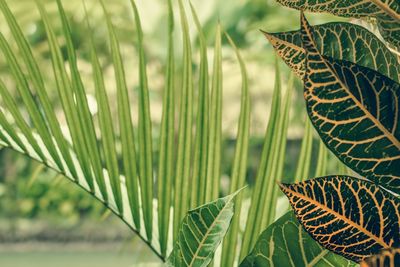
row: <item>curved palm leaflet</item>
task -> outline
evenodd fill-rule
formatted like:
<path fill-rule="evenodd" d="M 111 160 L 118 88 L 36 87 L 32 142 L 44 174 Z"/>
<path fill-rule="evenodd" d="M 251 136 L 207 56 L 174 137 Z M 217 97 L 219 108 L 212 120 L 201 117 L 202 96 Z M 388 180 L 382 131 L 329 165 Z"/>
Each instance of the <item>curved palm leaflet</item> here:
<path fill-rule="evenodd" d="M 400 250 L 399 248 L 395 248 L 393 249 L 387 249 L 383 250 L 377 255 L 375 255 L 366 259 L 362 262 L 360 263 L 360 267 L 395 267 L 400 265 Z"/>
<path fill-rule="evenodd" d="M 298 219 L 308 233 L 324 247 L 351 260 L 358 262 L 369 256 L 376 254 L 382 249 L 400 246 L 400 200 L 396 197 L 371 182 L 348 176 L 330 176 L 317 178 L 293 185 L 281 184 L 281 189 L 287 196 Z"/>
<path fill-rule="evenodd" d="M 321 54 L 325 56 L 357 63 L 359 65 L 376 70 L 394 80 L 399 82 L 400 74 L 400 66 L 398 58 L 387 48 L 385 44 L 372 33 L 363 27 L 349 23 L 341 22 L 336 22 L 313 26 L 313 37 L 317 47 Z M 304 78 L 304 68 L 305 52 L 302 46 L 301 33 L 300 31 L 294 31 L 273 33 L 263 32 L 275 49 L 279 55 L 285 62 L 300 78 Z"/>
<path fill-rule="evenodd" d="M 206 204 L 188 212 L 182 222 L 174 248 L 167 261 L 167 266 L 208 266 L 212 259 L 216 249 L 226 234 L 232 218 L 234 209 L 234 198 L 238 192 L 217 200 L 208 204 Z"/>
<path fill-rule="evenodd" d="M 399 103 L 400 95 L 400 85 L 387 77 L 373 70 L 352 63 L 347 61 L 337 60 L 321 55 L 317 48 L 313 37 L 312 30 L 303 14 L 301 19 L 302 27 L 302 40 L 306 55 L 306 71 L 304 77 L 304 96 L 306 101 L 308 114 L 314 126 L 327 146 L 348 166 L 361 175 L 396 193 L 400 193 L 400 125 L 399 121 L 400 115 Z"/>
<path fill-rule="evenodd" d="M 400 2 L 397 0 L 321 0 L 305 0 L 301 1 L 297 0 L 277 0 L 280 4 L 299 10 L 315 12 L 327 12 L 338 16 L 360 18 L 368 18 L 372 17 L 376 19 L 380 33 L 385 40 L 391 43 L 396 47 L 400 47 Z"/>
<path fill-rule="evenodd" d="M 152 219 L 153 209 L 153 190 L 146 190 L 146 181 L 141 179 L 140 170 L 146 168 L 147 164 L 138 162 L 134 142 L 134 130 L 132 124 L 128 87 L 126 83 L 125 71 L 119 42 L 109 15 L 103 2 L 105 17 L 109 32 L 110 47 L 116 82 L 118 115 L 113 122 L 102 67 L 92 39 L 90 43 L 94 88 L 99 110 L 97 116 L 92 116 L 89 109 L 86 93 L 77 64 L 77 55 L 72 41 L 70 25 L 60 0 L 56 1 L 63 31 L 61 38 L 65 38 L 66 54 L 68 60 L 64 60 L 58 40 L 44 5 L 39 0 L 37 3 L 44 26 L 49 48 L 49 54 L 53 67 L 53 73 L 45 73 L 56 80 L 57 95 L 61 103 L 61 112 L 66 117 L 69 134 L 63 132 L 47 90 L 43 71 L 36 60 L 32 49 L 22 30 L 5 0 L 0 0 L 0 10 L 3 14 L 15 40 L 10 41 L 0 33 L 0 49 L 7 63 L 13 81 L 5 84 L 0 77 L 0 146 L 10 148 L 40 162 L 69 179 L 95 197 L 127 224 L 150 248 L 162 261 L 166 260 L 165 254 L 171 250 L 173 242 L 171 238 L 166 240 L 159 236 L 168 236 L 168 228 L 173 225 L 171 220 L 166 219 L 166 227 L 152 227 L 158 222 Z M 226 232 L 233 213 L 232 196 L 216 201 L 190 213 L 187 219 L 198 224 L 206 223 L 200 234 L 204 235 L 204 242 L 196 246 L 197 257 L 193 257 L 194 263 L 199 264 L 211 260 L 214 251 Z M 139 52 L 143 53 L 143 47 L 139 15 L 133 0 L 131 4 L 135 15 L 139 41 L 138 44 Z M 146 76 L 144 55 L 141 55 L 139 63 L 140 81 L 145 91 Z M 181 252 L 186 255 L 192 251 L 194 243 L 190 239 L 190 246 L 183 242 L 171 255 L 177 255 Z M 144 122 L 148 120 L 151 115 L 145 110 L 148 100 L 145 92 L 141 92 L 143 104 L 139 105 Z M 191 56 L 187 53 L 187 63 L 184 72 L 192 68 Z M 164 212 L 169 214 L 172 206 L 167 203 L 162 203 Z M 99 124 L 99 137 L 94 128 L 95 122 Z M 139 148 L 140 155 L 146 155 L 145 148 Z M 185 237 L 188 232 L 185 223 L 182 233 Z M 19 53 L 13 51 L 12 41 L 14 41 Z M 180 2 L 181 17 L 185 16 L 185 12 Z M 172 26 L 169 24 L 169 38 L 172 39 Z M 14 85 L 18 86 L 16 96 L 12 92 Z M 138 128 L 145 132 L 143 123 L 139 123 Z M 162 188 L 166 191 L 171 188 L 168 184 Z M 171 128 L 172 140 L 174 136 L 174 127 Z M 120 145 L 121 151 L 117 151 L 117 141 Z M 173 63 L 174 57 L 170 56 L 169 63 Z M 150 141 L 151 136 L 140 140 Z M 169 9 L 170 16 L 172 19 L 172 8 Z M 188 34 L 188 28 L 182 34 Z M 19 104 L 16 98 L 23 100 Z M 171 111 L 174 118 L 175 109 Z M 160 175 L 158 181 L 165 177 Z M 184 197 L 181 202 L 188 201 Z M 170 80 L 173 76 L 167 74 Z M 149 191 L 150 195 L 144 196 Z"/>
<path fill-rule="evenodd" d="M 269 267 L 277 266 L 306 267 L 341 266 L 345 267 L 356 266 L 355 263 L 337 255 L 323 248 L 310 237 L 299 224 L 292 211 L 287 213 L 270 226 L 260 235 L 254 248 L 250 254 L 246 257 L 240 265 L 240 267 L 262 266 Z"/>

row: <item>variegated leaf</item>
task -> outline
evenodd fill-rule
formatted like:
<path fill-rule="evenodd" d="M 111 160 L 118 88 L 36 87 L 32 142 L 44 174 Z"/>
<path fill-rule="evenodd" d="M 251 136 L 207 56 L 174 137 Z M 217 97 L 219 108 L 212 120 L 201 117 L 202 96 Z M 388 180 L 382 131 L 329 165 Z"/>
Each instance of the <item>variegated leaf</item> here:
<path fill-rule="evenodd" d="M 400 95 L 400 85 L 387 77 L 371 69 L 360 66 L 347 61 L 337 60 L 321 55 L 313 38 L 312 29 L 302 14 L 302 40 L 306 55 L 306 60 L 304 80 L 304 95 L 309 116 L 314 126 L 327 146 L 331 150 L 348 166 L 361 175 L 396 193 L 400 193 L 400 125 L 399 121 L 400 115 L 399 103 Z"/>
<path fill-rule="evenodd" d="M 396 0 L 301 0 L 303 1 L 295 0 L 276 0 L 283 5 L 300 10 L 307 11 L 329 13 L 339 16 L 345 17 L 362 18 L 370 18 L 372 17 L 376 19 L 381 35 L 388 41 L 397 47 L 400 47 L 400 1 Z"/>
<path fill-rule="evenodd" d="M 323 55 L 338 59 L 355 62 L 359 65 L 375 70 L 388 77 L 399 82 L 400 72 L 400 65 L 397 57 L 387 48 L 385 44 L 381 41 L 372 33 L 360 26 L 343 22 L 335 22 L 319 25 L 313 27 L 313 36 L 318 50 Z M 304 68 L 305 52 L 302 46 L 301 35 L 301 31 L 292 31 L 288 32 L 271 33 L 263 32 L 280 56 L 294 71 L 299 77 L 303 78 L 305 72 Z"/>
<path fill-rule="evenodd" d="M 387 249 L 383 250 L 378 254 L 370 257 L 361 262 L 360 267 L 393 267 L 400 266 L 400 248 L 394 248 L 390 249 Z"/>
<path fill-rule="evenodd" d="M 314 267 L 337 266 L 348 267 L 357 265 L 355 263 L 331 252 L 322 247 L 306 233 L 300 225 L 292 212 L 288 212 L 265 230 L 259 237 L 253 251 L 243 261 L 239 267 L 251 267 L 256 266 L 271 267 L 276 266 L 299 267 Z"/>
<path fill-rule="evenodd" d="M 208 266 L 212 259 L 215 251 L 227 232 L 229 226 L 233 215 L 234 205 L 233 200 L 237 193 L 235 193 L 228 196 L 206 204 L 188 212 L 181 224 L 176 242 L 173 250 L 167 261 L 167 265 L 176 267 L 185 266 L 194 266 L 198 267 L 203 266 Z"/>
<path fill-rule="evenodd" d="M 308 233 L 324 247 L 351 260 L 358 262 L 369 256 L 376 254 L 383 249 L 400 246 L 400 200 L 396 197 L 371 182 L 347 176 L 329 176 L 310 180 L 296 184 L 280 184 L 281 188 L 288 198 L 298 219 Z"/>

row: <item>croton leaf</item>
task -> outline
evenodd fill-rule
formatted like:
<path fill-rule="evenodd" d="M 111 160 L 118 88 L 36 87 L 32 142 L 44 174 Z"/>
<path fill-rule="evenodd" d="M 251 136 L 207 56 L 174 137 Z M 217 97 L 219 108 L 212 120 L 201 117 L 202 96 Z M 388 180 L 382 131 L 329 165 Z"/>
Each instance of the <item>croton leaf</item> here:
<path fill-rule="evenodd" d="M 275 222 L 268 227 L 259 237 L 253 250 L 243 261 L 240 265 L 240 267 L 262 266 L 266 267 L 273 266 L 302 267 L 342 266 L 356 266 L 355 263 L 331 252 L 322 247 L 307 234 L 299 224 L 293 212 L 288 212 Z"/>
<path fill-rule="evenodd" d="M 365 259 L 362 263 L 361 261 L 360 267 L 395 267 L 400 265 L 400 249 L 398 248 L 390 248 L 392 249 L 387 249 L 383 250 L 378 254 Z"/>
<path fill-rule="evenodd" d="M 400 65 L 396 56 L 387 48 L 385 44 L 381 41 L 372 33 L 360 26 L 349 23 L 341 22 L 336 22 L 319 25 L 313 27 L 313 35 L 317 48 L 323 55 L 338 59 L 355 62 L 359 65 L 373 69 L 387 76 L 396 81 L 399 81 L 400 73 Z M 263 32 L 279 55 L 293 70 L 302 79 L 305 71 L 304 68 L 305 52 L 302 46 L 301 33 L 300 31 L 294 31 L 274 33 Z"/>
<path fill-rule="evenodd" d="M 206 204 L 188 212 L 181 224 L 177 239 L 174 248 L 167 261 L 167 265 L 176 267 L 183 266 L 208 266 L 213 257 L 215 251 L 227 232 L 229 226 L 234 212 L 234 198 L 238 192 L 237 192 L 228 196 Z"/>
<path fill-rule="evenodd" d="M 339 16 L 345 17 L 362 18 L 368 18 L 372 17 L 376 19 L 381 35 L 389 42 L 390 42 L 397 47 L 400 47 L 400 1 L 396 0 L 338 0 L 276 0 L 281 4 L 291 8 L 305 11 L 329 13 Z"/>
<path fill-rule="evenodd" d="M 306 56 L 304 83 L 304 96 L 306 101 L 308 114 L 314 126 L 327 146 L 331 150 L 348 166 L 361 175 L 396 193 L 400 193 L 400 125 L 399 121 L 400 115 L 399 103 L 400 95 L 400 85 L 389 78 L 371 69 L 360 66 L 347 61 L 337 60 L 321 55 L 317 48 L 313 38 L 312 29 L 302 13 L 302 40 Z"/>
<path fill-rule="evenodd" d="M 400 200 L 383 189 L 369 181 L 347 176 L 330 176 L 317 178 L 296 184 L 280 184 L 281 189 L 287 196 L 298 219 L 308 233 L 324 247 L 349 259 L 358 262 L 369 256 L 376 254 L 383 249 L 400 246 Z"/>

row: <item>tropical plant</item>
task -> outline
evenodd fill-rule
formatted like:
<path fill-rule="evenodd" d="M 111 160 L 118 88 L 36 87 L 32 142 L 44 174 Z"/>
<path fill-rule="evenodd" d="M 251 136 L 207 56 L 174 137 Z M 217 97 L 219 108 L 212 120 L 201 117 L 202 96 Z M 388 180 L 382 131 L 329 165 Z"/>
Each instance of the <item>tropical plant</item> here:
<path fill-rule="evenodd" d="M 341 16 L 359 18 L 371 17 L 375 19 L 379 30 L 385 41 L 381 41 L 376 35 L 357 25 L 346 23 L 330 23 L 312 27 L 301 12 L 301 31 L 265 34 L 281 57 L 304 82 L 304 96 L 310 119 L 325 145 L 344 163 L 363 178 L 344 175 L 324 176 L 293 184 L 280 184 L 281 189 L 287 196 L 298 220 L 307 233 L 323 247 L 352 261 L 362 262 L 362 266 L 395 266 L 399 264 L 397 251 L 400 244 L 400 223 L 399 178 L 400 163 L 399 100 L 400 91 L 399 78 L 399 47 L 400 5 L 397 1 L 288 1 L 277 1 L 290 7 L 305 11 L 326 12 Z M 290 258 L 287 266 L 307 266 L 310 261 L 306 251 L 299 255 L 291 250 L 292 242 L 285 236 L 286 228 L 295 228 L 287 223 L 278 221 L 262 234 L 251 255 L 246 258 L 242 265 L 280 265 L 277 256 Z M 285 240 L 285 250 L 277 252 L 273 249 L 280 240 Z M 326 258 L 326 262 L 331 265 L 345 265 Z M 307 177 L 299 176 L 298 181 Z"/>
<path fill-rule="evenodd" d="M 209 77 L 208 54 L 207 43 L 199 21 L 193 8 L 192 13 L 198 32 L 200 48 L 200 60 L 194 60 L 185 9 L 182 2 L 178 1 L 183 47 L 182 63 L 178 64 L 175 56 L 174 15 L 171 0 L 167 6 L 169 17 L 167 25 L 168 39 L 164 97 L 159 139 L 159 155 L 153 154 L 152 122 L 150 114 L 148 79 L 143 35 L 138 11 L 134 1 L 130 1 L 130 7 L 134 16 L 136 25 L 139 73 L 138 108 L 138 125 L 133 123 L 131 102 L 132 96 L 128 87 L 120 43 L 105 4 L 100 1 L 108 28 L 108 37 L 117 93 L 117 109 L 114 113 L 105 83 L 97 44 L 93 40 L 89 43 L 94 89 L 98 112 L 92 115 L 87 96 L 89 88 L 82 79 L 79 63 L 68 17 L 60 0 L 56 1 L 61 25 L 61 36 L 56 33 L 45 6 L 41 1 L 36 1 L 46 36 L 53 73 L 49 74 L 43 69 L 16 18 L 5 0 L 0 0 L 0 7 L 13 37 L 12 41 L 0 33 L 0 46 L 9 71 L 2 78 L 0 84 L 1 95 L 0 132 L 1 145 L 28 156 L 67 178 L 95 197 L 120 218 L 143 239 L 160 259 L 174 265 L 205 265 L 213 259 L 213 255 L 232 222 L 222 248 L 220 260 L 225 265 L 232 265 L 238 261 L 239 253 L 233 253 L 240 241 L 241 209 L 245 192 L 237 193 L 245 184 L 249 141 L 250 103 L 247 74 L 244 62 L 232 39 L 225 34 L 237 57 L 242 77 L 242 93 L 235 152 L 229 189 L 230 195 L 220 199 L 221 168 L 222 122 L 222 29 L 217 27 L 215 40 L 213 74 Z M 267 131 L 259 175 L 260 181 L 255 190 L 262 190 L 255 205 L 269 215 L 259 217 L 256 212 L 248 217 L 260 230 L 270 221 L 262 218 L 273 218 L 276 210 L 265 203 L 266 197 L 275 203 L 278 196 L 272 181 L 263 179 L 268 175 L 281 175 L 282 171 L 292 89 L 290 84 L 283 101 L 281 95 L 280 75 L 277 71 L 277 81 L 271 109 L 273 113 Z M 52 101 L 48 80 L 50 75 L 56 87 L 57 102 Z M 198 72 L 193 72 L 193 63 L 198 65 Z M 156 167 L 153 163 L 157 155 L 159 160 Z M 91 28 L 92 22 L 87 20 L 87 28 Z M 178 129 L 174 128 L 178 114 Z M 65 120 L 68 131 L 64 126 L 61 120 Z M 63 114 L 59 115 L 59 102 Z M 191 133 L 194 124 L 197 132 Z M 280 142 L 271 142 L 274 137 Z M 194 85 L 196 76 L 199 82 Z"/>
<path fill-rule="evenodd" d="M 279 191 L 274 183 L 282 180 L 290 112 L 295 78 L 290 79 L 284 97 L 278 64 L 270 114 L 254 188 L 245 188 L 250 130 L 250 97 L 246 66 L 238 49 L 229 35 L 224 35 L 236 55 L 242 78 L 241 104 L 228 195 L 221 198 L 221 168 L 223 79 L 222 28 L 216 26 L 212 76 L 209 75 L 207 40 L 193 6 L 191 12 L 198 34 L 200 58 L 195 61 L 185 5 L 178 0 L 182 46 L 182 62 L 176 62 L 174 5 L 171 0 L 166 3 L 168 14 L 167 31 L 168 35 L 163 107 L 158 144 L 154 143 L 145 46 L 139 13 L 134 0 L 129 1 L 136 27 L 138 59 L 138 78 L 137 110 L 134 114 L 131 103 L 132 93 L 128 86 L 121 44 L 106 4 L 100 0 L 108 30 L 108 40 L 114 73 L 117 103 L 114 111 L 105 82 L 102 64 L 94 37 L 88 45 L 98 114 L 92 114 L 87 99 L 88 87 L 82 79 L 70 22 L 60 0 L 56 0 L 65 52 L 43 3 L 35 1 L 43 24 L 53 71 L 52 75 L 67 128 L 65 132 L 50 95 L 47 74 L 40 68 L 34 53 L 6 0 L 0 0 L 0 7 L 13 37 L 13 42 L 0 33 L 0 48 L 9 69 L 8 75 L 1 78 L 0 144 L 34 159 L 64 176 L 99 200 L 143 239 L 161 260 L 172 266 L 206 266 L 213 262 L 217 265 L 232 266 L 240 262 L 242 266 L 321 266 L 332 265 L 351 266 L 368 256 L 378 253 L 381 248 L 397 247 L 399 238 L 398 223 L 399 199 L 379 186 L 398 192 L 399 149 L 398 144 L 398 58 L 374 35 L 361 27 L 344 23 L 322 25 L 312 29 L 302 15 L 302 31 L 266 35 L 285 62 L 305 81 L 306 102 L 312 122 L 321 136 L 315 176 L 326 175 L 329 156 L 324 144 L 348 166 L 379 185 L 345 175 L 324 177 L 293 185 L 281 184 L 282 190 L 287 194 L 304 231 L 290 211 L 276 221 Z M 385 38 L 396 46 L 396 22 L 392 10 L 397 14 L 397 3 L 384 4 L 383 12 L 389 8 L 388 17 L 366 5 L 367 14 L 375 17 Z M 313 132 L 307 121 L 296 173 L 297 182 L 310 175 Z M 330 236 L 334 230 L 339 234 L 341 229 L 352 238 Z M 345 122 L 334 137 L 336 121 L 341 119 Z M 371 93 L 382 95 L 378 102 L 371 100 Z M 361 114 L 366 111 L 377 116 L 372 118 Z M 334 227 L 320 228 L 322 218 L 324 223 Z M 86 25 L 89 30 L 94 26 L 88 18 Z M 346 153 L 354 143 L 354 154 Z M 314 95 L 314 88 L 320 88 L 322 93 Z M 361 85 L 368 86 L 368 91 L 364 94 Z M 357 141 L 361 134 L 369 139 Z M 355 240 L 367 243 L 362 248 Z M 349 196 L 353 201 L 339 202 Z M 250 206 L 245 200 L 250 195 Z M 157 144 L 159 153 L 153 153 Z M 297 7 L 303 9 L 313 4 Z"/>

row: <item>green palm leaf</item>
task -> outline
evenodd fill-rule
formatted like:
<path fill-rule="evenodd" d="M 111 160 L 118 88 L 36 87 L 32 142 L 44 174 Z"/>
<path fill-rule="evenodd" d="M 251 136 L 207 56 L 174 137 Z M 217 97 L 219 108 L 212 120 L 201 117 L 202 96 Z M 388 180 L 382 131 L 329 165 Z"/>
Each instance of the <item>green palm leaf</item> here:
<path fill-rule="evenodd" d="M 48 75 L 39 66 L 26 39 L 5 0 L 0 0 L 0 8 L 4 15 L 14 38 L 18 51 L 14 51 L 14 40 L 8 40 L 0 35 L 0 48 L 4 55 L 13 80 L 10 84 L 0 80 L 1 105 L 0 120 L 0 145 L 10 148 L 36 160 L 77 184 L 96 198 L 120 218 L 164 261 L 173 244 L 169 229 L 173 229 L 176 237 L 180 236 L 179 227 L 188 210 L 217 197 L 220 193 L 221 176 L 222 110 L 222 53 L 221 28 L 216 31 L 213 75 L 210 95 L 208 71 L 207 42 L 193 8 L 193 16 L 198 28 L 201 51 L 199 76 L 194 72 L 188 22 L 183 3 L 179 2 L 183 42 L 183 62 L 182 73 L 175 73 L 175 68 L 172 3 L 169 3 L 169 38 L 167 67 L 160 140 L 160 152 L 157 179 L 153 178 L 151 124 L 144 44 L 139 15 L 135 3 L 131 1 L 138 41 L 139 81 L 138 146 L 135 142 L 135 133 L 130 99 L 133 94 L 128 86 L 120 37 L 114 26 L 106 1 L 97 8 L 102 9 L 108 29 L 106 33 L 109 46 L 116 93 L 115 114 L 112 105 L 112 98 L 104 79 L 102 54 L 92 37 L 89 44 L 95 96 L 99 112 L 94 115 L 90 111 L 86 94 L 90 91 L 78 68 L 78 54 L 72 38 L 72 26 L 60 0 L 48 4 L 56 6 L 61 24 L 55 24 L 49 6 L 37 3 L 44 24 L 47 37 L 43 42 L 48 43 L 53 72 Z M 275 204 L 277 196 L 274 184 L 282 175 L 292 88 L 290 87 L 281 103 L 280 79 L 276 81 L 273 110 L 267 132 L 257 187 L 255 191 L 264 193 L 253 204 L 250 222 L 256 222 L 257 233 L 249 232 L 254 244 L 261 229 L 273 219 L 275 210 Z M 230 191 L 234 192 L 245 184 L 249 138 L 250 108 L 247 75 L 244 62 L 229 36 L 239 62 L 243 79 L 240 117 Z M 232 195 L 195 210 L 216 212 L 215 207 L 223 220 L 214 222 L 211 232 L 219 237 L 205 235 L 208 245 L 196 248 L 201 258 L 194 259 L 195 263 L 205 264 L 210 262 L 217 247 L 226 232 L 234 210 L 233 203 L 241 210 L 242 198 L 235 200 Z M 225 249 L 223 262 L 230 266 L 236 261 L 241 239 L 239 231 L 240 217 L 239 211 L 234 221 L 234 229 L 226 239 L 233 241 Z M 56 81 L 57 100 L 61 103 L 61 110 L 50 100 L 45 75 Z M 176 103 L 180 103 L 178 139 L 175 149 L 175 119 Z M 193 120 L 195 100 L 197 104 L 196 138 L 192 149 Z M 60 110 L 67 123 L 67 130 L 62 132 L 58 116 Z M 177 240 L 180 252 L 175 251 L 173 255 L 188 253 L 182 240 Z M 192 76 L 199 77 L 199 93 L 194 92 Z M 157 199 L 154 199 L 153 181 L 157 182 Z M 175 95 L 175 81 L 179 81 L 180 93 Z M 257 207 L 265 213 L 264 217 L 257 217 Z M 191 219 L 194 224 L 204 223 L 204 218 L 198 221 Z M 63 44 L 66 49 L 66 59 L 62 53 Z M 61 35 L 54 25 L 61 25 Z M 17 96 L 12 93 L 14 84 L 17 90 Z M 156 203 L 159 216 L 154 216 Z M 23 104 L 17 102 L 16 97 L 20 97 Z M 88 30 L 93 29 L 88 20 Z"/>
<path fill-rule="evenodd" d="M 130 0 L 131 4 L 133 10 L 137 32 L 139 55 L 139 105 L 138 109 L 139 119 L 138 131 L 139 145 L 139 174 L 142 191 L 143 212 L 147 236 L 150 241 L 152 238 L 153 202 L 153 187 L 154 179 L 153 175 L 152 144 L 152 134 L 148 84 L 146 66 L 146 62 L 143 44 L 143 35 L 140 18 L 134 0 Z"/>
<path fill-rule="evenodd" d="M 207 176 L 208 145 L 208 141 L 210 128 L 209 123 L 209 76 L 207 52 L 207 43 L 199 20 L 193 6 L 191 4 L 191 9 L 198 33 L 200 45 L 200 59 L 198 89 L 198 103 L 196 125 L 196 133 L 194 154 L 193 171 L 192 176 L 197 178 L 197 186 L 192 186 L 191 201 L 191 208 L 194 208 L 204 203 L 206 198 Z"/>
<path fill-rule="evenodd" d="M 222 66 L 221 43 L 221 28 L 218 24 L 215 41 L 215 47 L 213 73 L 210 104 L 210 114 L 209 121 L 210 125 L 209 132 L 208 150 L 207 163 L 207 177 L 205 197 L 205 202 L 209 202 L 213 199 L 218 198 L 219 194 L 219 180 L 221 173 L 221 165 L 222 119 Z"/>
<path fill-rule="evenodd" d="M 174 198 L 174 224 L 173 233 L 174 239 L 177 237 L 179 225 L 185 214 L 189 206 L 189 188 L 190 166 L 192 150 L 191 148 L 192 144 L 193 103 L 193 86 L 192 57 L 189 31 L 187 17 L 183 5 L 182 0 L 179 0 L 180 18 L 181 20 L 183 45 L 184 49 L 183 54 L 183 73 L 180 96 L 181 96 L 180 102 L 179 123 L 178 140 L 175 175 L 175 182 L 174 187 L 175 191 Z"/>
<path fill-rule="evenodd" d="M 321 55 L 315 44 L 311 28 L 302 14 L 302 35 L 303 43 L 306 53 L 306 72 L 304 78 L 304 93 L 308 113 L 314 126 L 327 146 L 348 166 L 363 176 L 395 192 L 400 193 L 400 126 L 398 122 L 400 115 L 399 103 L 400 93 L 400 84 L 375 71 L 352 63 L 347 61 L 337 60 Z"/>
<path fill-rule="evenodd" d="M 171 0 L 169 0 L 168 3 L 168 54 L 168 59 L 166 71 L 167 80 L 165 86 L 163 101 L 163 111 L 161 124 L 160 143 L 159 165 L 158 176 L 158 212 L 160 249 L 163 256 L 166 257 L 168 241 L 170 221 L 170 213 L 172 196 L 174 152 L 175 116 L 174 104 L 175 100 L 174 83 L 175 85 L 174 74 L 175 67 L 174 60 L 174 41 L 173 37 L 174 25 L 174 18 Z"/>
<path fill-rule="evenodd" d="M 257 172 L 256 182 L 251 199 L 251 204 L 248 215 L 248 219 L 246 225 L 241 248 L 239 260 L 244 258 L 249 253 L 262 229 L 261 226 L 264 214 L 261 213 L 264 211 L 263 205 L 266 203 L 265 198 L 271 196 L 267 194 L 268 190 L 272 192 L 271 185 L 274 186 L 272 177 L 267 176 L 270 172 L 270 167 L 274 159 L 277 154 L 273 152 L 278 144 L 272 141 L 274 136 L 279 129 L 279 117 L 281 110 L 281 78 L 279 69 L 276 62 L 276 67 L 275 86 L 272 98 L 272 103 L 270 112 L 270 116 L 266 131 L 260 163 Z"/>
<path fill-rule="evenodd" d="M 241 102 L 241 109 L 238 127 L 237 141 L 232 169 L 230 192 L 232 193 L 238 190 L 245 185 L 249 144 L 250 120 L 250 101 L 248 85 L 248 76 L 246 67 L 240 52 L 229 35 L 226 35 L 231 45 L 235 50 L 237 59 L 238 59 L 241 70 L 242 80 L 242 92 L 243 96 Z M 224 240 L 223 245 L 221 259 L 221 266 L 232 266 L 236 259 L 235 253 L 237 250 L 238 238 L 238 234 L 240 227 L 240 220 L 243 215 L 242 210 L 241 212 L 243 198 L 243 194 L 240 194 L 235 201 L 234 211 L 235 211 L 231 226 Z"/>

